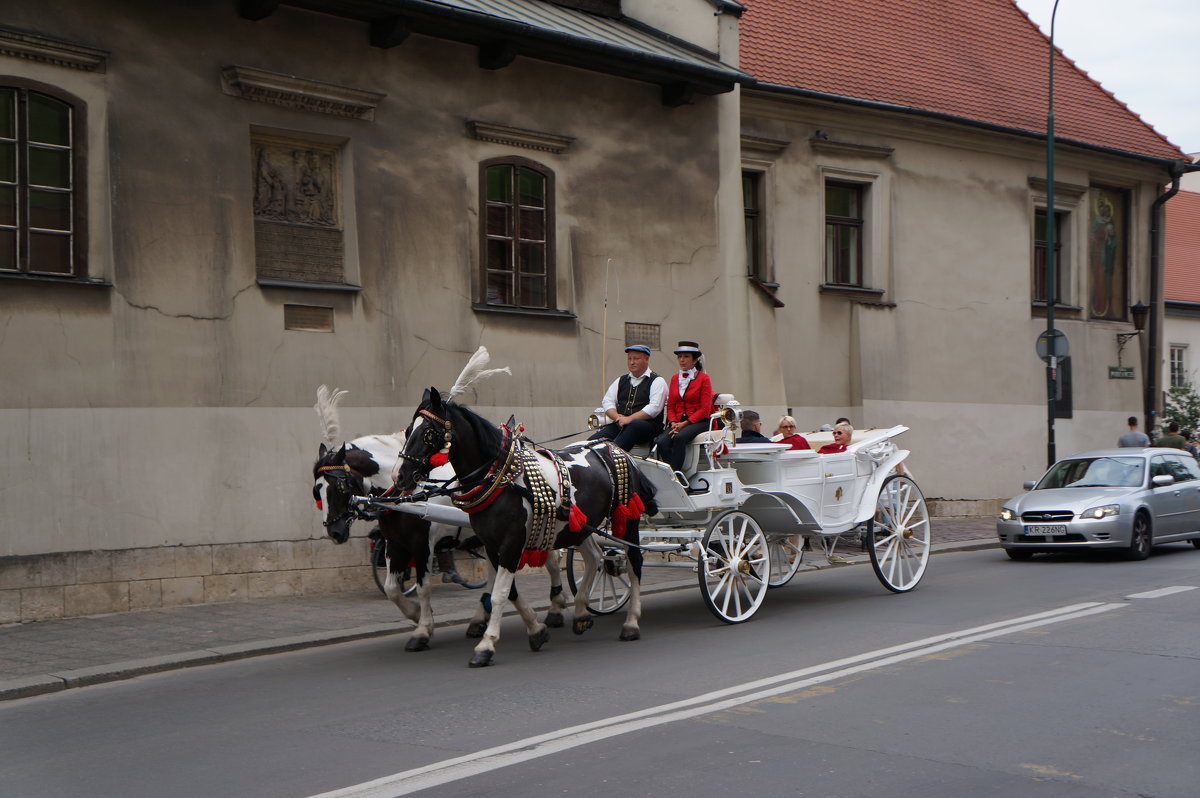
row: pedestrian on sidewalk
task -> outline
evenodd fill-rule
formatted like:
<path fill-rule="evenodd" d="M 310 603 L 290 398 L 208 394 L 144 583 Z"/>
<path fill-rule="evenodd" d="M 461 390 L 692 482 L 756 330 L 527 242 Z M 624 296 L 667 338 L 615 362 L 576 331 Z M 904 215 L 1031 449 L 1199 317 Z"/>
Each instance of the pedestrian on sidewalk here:
<path fill-rule="evenodd" d="M 1167 426 L 1168 434 L 1161 437 L 1155 444 L 1160 447 L 1181 449 L 1186 451 L 1187 441 L 1183 436 L 1179 434 L 1180 428 L 1178 422 L 1172 421 Z"/>
<path fill-rule="evenodd" d="M 1118 442 L 1118 447 L 1126 448 L 1137 447 L 1147 447 L 1151 445 L 1149 437 L 1144 433 L 1138 430 L 1138 420 L 1136 416 L 1130 416 L 1127 421 L 1130 430 L 1120 436 Z"/>

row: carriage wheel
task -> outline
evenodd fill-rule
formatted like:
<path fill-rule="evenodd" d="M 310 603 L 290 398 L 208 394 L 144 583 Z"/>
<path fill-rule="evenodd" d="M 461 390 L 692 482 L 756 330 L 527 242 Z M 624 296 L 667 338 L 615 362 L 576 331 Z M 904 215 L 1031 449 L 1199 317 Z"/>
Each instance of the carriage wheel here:
<path fill-rule="evenodd" d="M 767 589 L 771 566 L 770 555 L 766 538 L 759 525 L 749 514 L 736 510 L 731 510 L 719 516 L 710 524 L 703 537 L 698 570 L 699 584 L 707 606 L 713 614 L 726 623 L 740 623 L 750 619 L 761 605 Z"/>
<path fill-rule="evenodd" d="M 914 481 L 904 475 L 892 475 L 885 480 L 878 497 L 875 517 L 868 523 L 867 532 L 871 562 L 877 576 L 887 589 L 894 592 L 906 592 L 915 588 L 923 576 L 930 553 L 930 522 L 924 498 Z"/>
<path fill-rule="evenodd" d="M 619 611 L 629 600 L 631 593 L 628 557 L 623 549 L 615 547 L 595 547 L 599 549 L 600 561 L 589 593 L 586 599 L 587 610 L 594 615 L 607 615 Z M 568 558 L 566 572 L 568 583 L 573 595 L 578 595 L 578 585 L 583 583 L 587 564 L 582 555 L 573 548 L 568 550 Z"/>
<path fill-rule="evenodd" d="M 767 544 L 770 556 L 770 572 L 768 580 L 768 588 L 776 588 L 787 584 L 798 571 L 802 563 L 804 539 L 802 535 L 791 535 L 784 537 L 772 537 Z"/>

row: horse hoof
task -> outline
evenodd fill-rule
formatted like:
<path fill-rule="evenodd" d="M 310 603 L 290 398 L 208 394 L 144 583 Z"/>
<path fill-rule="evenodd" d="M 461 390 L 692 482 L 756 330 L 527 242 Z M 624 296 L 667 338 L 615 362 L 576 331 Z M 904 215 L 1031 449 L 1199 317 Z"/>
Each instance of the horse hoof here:
<path fill-rule="evenodd" d="M 544 622 L 545 626 L 553 628 L 561 628 L 564 624 L 564 619 L 562 613 L 558 612 L 548 613 L 547 614 L 543 622 Z"/>
<path fill-rule="evenodd" d="M 594 621 L 589 617 L 585 617 L 583 618 L 578 618 L 573 620 L 573 632 L 577 635 L 582 635 L 592 627 Z"/>
<path fill-rule="evenodd" d="M 539 651 L 545 643 L 549 640 L 550 636 L 548 629 L 543 628 L 540 632 L 529 636 L 529 645 L 531 650 L 535 652 Z"/>
<path fill-rule="evenodd" d="M 640 630 L 636 628 L 623 628 L 619 638 L 622 641 L 632 641 L 640 639 Z"/>
<path fill-rule="evenodd" d="M 474 668 L 486 667 L 492 664 L 493 660 L 494 652 L 490 651 L 476 652 L 469 662 L 469 667 Z"/>
<path fill-rule="evenodd" d="M 404 649 L 409 652 L 415 652 L 424 651 L 429 649 L 429 637 L 416 637 L 408 639 L 409 640 Z"/>
<path fill-rule="evenodd" d="M 472 639 L 479 639 L 483 637 L 486 629 L 486 624 L 482 623 L 472 623 L 467 628 L 465 636 Z"/>

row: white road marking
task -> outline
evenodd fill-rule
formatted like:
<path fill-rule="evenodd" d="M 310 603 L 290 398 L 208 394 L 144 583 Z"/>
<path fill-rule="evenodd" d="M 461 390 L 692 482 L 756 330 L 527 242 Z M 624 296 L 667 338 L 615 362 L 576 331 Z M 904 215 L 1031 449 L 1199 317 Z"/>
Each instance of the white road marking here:
<path fill-rule="evenodd" d="M 691 698 L 526 738 L 481 751 L 405 771 L 368 782 L 320 794 L 311 798 L 395 798 L 584 745 L 611 737 L 723 710 L 854 674 L 891 665 L 963 645 L 1051 624 L 1106 612 L 1128 606 L 1124 604 L 1089 602 L 949 633 L 857 655 L 711 692 Z"/>
<path fill-rule="evenodd" d="M 1132 594 L 1125 596 L 1126 599 L 1156 598 L 1181 592 L 1197 589 L 1197 586 L 1171 586 L 1155 590 Z"/>

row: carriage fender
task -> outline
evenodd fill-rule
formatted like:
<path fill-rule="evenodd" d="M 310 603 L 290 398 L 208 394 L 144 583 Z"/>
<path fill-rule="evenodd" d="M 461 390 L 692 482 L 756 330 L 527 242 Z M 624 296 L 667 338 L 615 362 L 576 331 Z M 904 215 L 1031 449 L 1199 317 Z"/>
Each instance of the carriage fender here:
<path fill-rule="evenodd" d="M 819 530 L 820 526 L 812 510 L 794 495 L 784 492 L 768 491 L 752 487 L 746 487 L 746 496 L 737 509 L 751 516 L 766 531 L 783 534 L 803 534 Z"/>
<path fill-rule="evenodd" d="M 863 523 L 874 516 L 878 499 L 883 483 L 910 454 L 909 450 L 897 449 L 876 465 L 874 473 L 870 476 L 861 496 L 860 503 L 855 518 L 855 524 Z"/>

